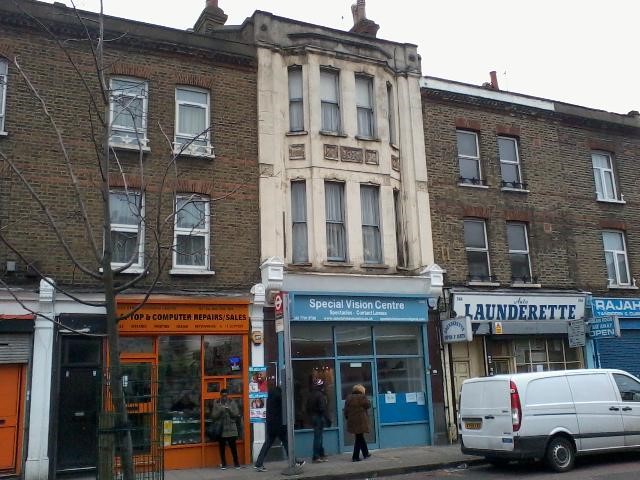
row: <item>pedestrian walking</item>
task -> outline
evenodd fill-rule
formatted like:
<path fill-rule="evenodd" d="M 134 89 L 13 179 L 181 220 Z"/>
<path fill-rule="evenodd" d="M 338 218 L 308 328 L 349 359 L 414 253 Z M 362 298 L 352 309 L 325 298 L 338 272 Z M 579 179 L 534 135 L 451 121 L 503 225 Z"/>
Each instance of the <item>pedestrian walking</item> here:
<path fill-rule="evenodd" d="M 364 435 L 370 431 L 369 417 L 368 415 L 371 404 L 369 400 L 365 395 L 365 386 L 358 384 L 353 387 L 352 392 L 346 399 L 344 409 L 344 415 L 347 422 L 347 431 L 355 435 L 352 462 L 361 461 L 360 454 L 361 452 L 364 460 L 370 456 Z"/>
<path fill-rule="evenodd" d="M 222 422 L 221 436 L 218 440 L 220 457 L 221 461 L 220 468 L 224 470 L 227 467 L 225 455 L 225 444 L 228 444 L 230 450 L 233 458 L 235 468 L 239 470 L 240 466 L 238 459 L 236 441 L 239 435 L 237 421 L 240 415 L 238 407 L 234 401 L 229 400 L 227 390 L 223 389 L 220 393 L 220 400 L 215 403 L 212 414 L 212 420 Z"/>
<path fill-rule="evenodd" d="M 283 421 L 282 389 L 278 386 L 274 386 L 269 392 L 267 400 L 266 413 L 266 438 L 254 466 L 255 469 L 260 472 L 267 471 L 263 463 L 268 451 L 277 438 L 280 440 L 287 456 L 289 455 L 288 447 L 287 426 Z M 304 465 L 305 461 L 296 459 L 296 465 L 300 466 Z"/>
<path fill-rule="evenodd" d="M 307 403 L 307 414 L 310 415 L 314 433 L 313 442 L 313 453 L 312 462 L 317 463 L 329 461 L 326 457 L 323 445 L 323 433 L 325 426 L 330 426 L 331 422 L 327 410 L 327 398 L 324 389 L 324 381 L 320 378 L 315 378 L 312 383 L 312 388 Z"/>

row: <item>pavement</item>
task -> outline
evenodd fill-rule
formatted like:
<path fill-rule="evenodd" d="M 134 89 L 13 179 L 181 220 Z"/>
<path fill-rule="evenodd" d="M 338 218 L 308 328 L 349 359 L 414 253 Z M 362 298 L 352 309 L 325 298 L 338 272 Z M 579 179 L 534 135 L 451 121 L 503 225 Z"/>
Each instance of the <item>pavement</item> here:
<path fill-rule="evenodd" d="M 216 468 L 165 471 L 165 480 L 249 480 L 302 479 L 325 480 L 370 479 L 381 476 L 388 476 L 414 472 L 434 470 L 445 468 L 460 468 L 484 462 L 483 458 L 461 454 L 459 444 L 445 446 L 397 448 L 371 451 L 371 458 L 358 462 L 352 462 L 350 453 L 339 454 L 328 457 L 328 463 L 311 463 L 309 458 L 299 474 L 285 477 L 282 473 L 289 464 L 285 461 L 265 461 L 266 472 L 258 472 L 250 465 L 237 470 L 232 467 L 224 471 Z"/>

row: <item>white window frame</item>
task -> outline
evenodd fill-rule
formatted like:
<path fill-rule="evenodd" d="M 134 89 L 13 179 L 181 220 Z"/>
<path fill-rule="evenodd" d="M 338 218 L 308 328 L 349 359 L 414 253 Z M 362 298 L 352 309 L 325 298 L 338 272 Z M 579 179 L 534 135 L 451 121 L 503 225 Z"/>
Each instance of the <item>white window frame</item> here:
<path fill-rule="evenodd" d="M 397 145 L 397 136 L 395 116 L 395 106 L 393 86 L 389 83 L 387 83 L 387 98 L 388 116 L 389 138 L 389 143 L 392 145 Z"/>
<path fill-rule="evenodd" d="M 520 250 L 512 249 L 508 242 L 508 234 L 507 237 L 507 244 L 509 256 L 511 257 L 512 254 L 522 255 L 526 255 L 527 259 L 528 267 L 528 281 L 525 279 L 522 280 L 518 279 L 514 279 L 513 274 L 513 265 L 510 258 L 510 262 L 512 271 L 512 283 L 532 283 L 532 272 L 530 251 L 530 247 L 528 237 L 528 227 L 526 223 L 518 222 L 507 222 L 507 230 L 511 226 L 515 226 L 522 227 L 522 232 L 523 232 L 526 250 Z"/>
<path fill-rule="evenodd" d="M 210 269 L 210 204 L 211 200 L 207 196 L 195 194 L 184 194 L 175 196 L 174 234 L 174 244 L 172 262 L 173 267 L 170 273 L 212 273 Z M 204 237 L 204 265 L 186 265 L 178 264 L 178 236 L 195 236 Z M 196 228 L 186 228 L 178 226 L 178 205 L 181 200 L 194 201 L 201 201 L 205 202 L 205 227 L 200 229 Z"/>
<path fill-rule="evenodd" d="M 522 181 L 522 176 L 520 159 L 519 154 L 519 143 L 517 138 L 504 136 L 497 136 L 498 147 L 498 151 L 500 158 L 500 164 L 515 165 L 517 172 L 517 177 L 516 184 L 512 184 L 514 182 L 506 181 L 503 176 L 501 171 L 501 179 L 503 188 L 511 188 L 521 190 L 525 188 Z M 511 160 L 503 159 L 500 155 L 499 142 L 502 141 L 508 141 L 513 143 L 516 157 L 515 161 Z"/>
<path fill-rule="evenodd" d="M 327 180 L 325 183 L 325 229 L 327 233 L 328 231 L 327 225 L 332 224 L 338 224 L 342 226 L 344 239 L 343 252 L 343 257 L 329 257 L 329 245 L 327 241 L 327 262 L 334 262 L 343 263 L 348 261 L 348 243 L 346 219 L 346 208 L 345 204 L 346 192 L 346 186 L 344 182 Z M 341 197 L 341 221 L 328 220 L 326 213 L 326 189 L 327 184 L 331 184 L 340 185 L 342 194 Z"/>
<path fill-rule="evenodd" d="M 147 124 L 148 108 L 148 98 L 149 86 L 147 80 L 133 77 L 121 76 L 115 76 L 110 78 L 110 133 L 109 142 L 111 147 L 139 150 L 148 150 Z M 116 124 L 117 119 L 114 119 L 115 109 L 115 98 L 120 96 L 134 98 L 138 98 L 142 99 L 143 110 L 140 128 L 138 132 L 133 128 Z M 137 83 L 142 86 L 143 94 L 131 94 L 119 89 L 114 88 L 114 81 L 124 81 Z M 114 136 L 113 130 L 124 132 L 126 135 L 119 134 Z"/>
<path fill-rule="evenodd" d="M 145 197 L 140 191 L 110 190 L 110 200 L 112 195 L 124 194 L 128 196 L 135 195 L 140 197 L 140 206 L 139 221 L 137 225 L 126 224 L 122 224 L 110 222 L 110 232 L 135 233 L 138 235 L 138 261 L 133 263 L 121 273 L 139 273 L 143 271 L 144 267 L 145 226 Z M 112 268 L 116 269 L 125 266 L 129 262 L 111 262 Z"/>
<path fill-rule="evenodd" d="M 372 139 L 376 137 L 376 127 L 374 101 L 374 78 L 369 75 L 363 74 L 355 74 L 355 90 L 357 121 L 357 127 L 358 137 L 368 139 Z M 358 103 L 358 85 L 366 86 L 367 91 L 368 105 L 363 105 Z M 359 112 L 366 113 L 368 125 L 361 125 Z M 369 128 L 369 132 L 363 131 Z"/>
<path fill-rule="evenodd" d="M 5 58 L 0 58 L 0 135 L 6 135 L 5 126 L 6 98 L 8 78 L 8 62 Z"/>
<path fill-rule="evenodd" d="M 488 243 L 486 220 L 483 219 L 467 218 L 463 220 L 463 230 L 464 228 L 464 224 L 468 222 L 481 223 L 483 227 L 484 241 L 484 248 L 474 247 L 468 247 L 465 241 L 465 252 L 481 252 L 486 253 L 487 263 L 488 279 L 475 280 L 471 278 L 470 279 L 471 282 L 490 282 L 492 278 L 490 256 L 489 252 Z M 463 231 L 463 242 L 464 240 L 464 229 Z M 468 256 L 467 261 L 468 263 Z"/>
<path fill-rule="evenodd" d="M 293 65 L 288 67 L 287 73 L 288 75 L 288 84 L 289 106 L 289 132 L 305 132 L 304 105 L 304 95 L 303 70 L 301 65 Z M 301 96 L 299 97 L 293 97 L 290 86 L 291 74 L 299 75 Z M 291 111 L 295 108 L 299 108 L 300 110 L 301 125 L 293 126 Z"/>
<path fill-rule="evenodd" d="M 460 129 L 456 129 L 456 147 L 457 151 L 459 176 L 461 185 L 471 185 L 484 186 L 482 167 L 480 159 L 480 155 L 478 133 L 473 131 Z M 459 133 L 473 135 L 475 140 L 476 150 L 476 156 L 464 155 L 459 152 L 459 145 L 457 139 Z M 479 177 L 476 182 L 469 178 L 463 178 L 460 168 L 460 159 L 476 161 L 478 168 L 478 173 Z"/>
<path fill-rule="evenodd" d="M 330 67 L 320 67 L 320 85 L 322 85 L 322 73 L 328 73 L 334 77 L 334 84 L 336 101 L 324 99 L 321 92 L 321 133 L 339 134 L 341 133 L 342 123 L 341 119 L 340 96 L 340 71 Z M 325 129 L 323 123 L 322 106 L 326 104 L 333 105 L 337 111 L 337 125 L 335 129 Z M 322 93 L 322 86 L 320 90 Z"/>
<path fill-rule="evenodd" d="M 174 147 L 174 154 L 186 155 L 200 157 L 214 157 L 214 152 L 211 144 L 210 103 L 210 92 L 206 89 L 196 87 L 180 85 L 175 88 L 175 124 Z M 181 132 L 180 127 L 179 114 L 180 108 L 182 105 L 203 108 L 205 112 L 205 131 L 197 136 Z M 206 95 L 206 102 L 202 103 L 177 99 L 179 90 L 195 92 Z M 183 147 L 184 144 L 177 139 L 187 139 L 187 143 L 194 140 L 205 141 L 207 145 L 197 145 L 191 142 L 188 146 Z"/>
<path fill-rule="evenodd" d="M 591 152 L 592 164 L 594 175 L 594 179 L 596 191 L 596 198 L 600 201 L 619 201 L 618 197 L 615 172 L 613 165 L 613 157 L 610 152 L 595 150 Z M 596 155 L 601 156 L 606 158 L 608 162 L 608 168 L 596 167 L 594 159 Z M 613 192 L 607 192 L 605 178 L 608 172 L 611 176 L 611 180 Z M 602 188 L 602 192 L 598 191 L 598 179 L 600 180 L 600 184 Z"/>
<path fill-rule="evenodd" d="M 291 257 L 293 263 L 309 263 L 308 238 L 309 233 L 308 224 L 308 217 L 306 196 L 307 192 L 307 185 L 306 180 L 295 180 L 291 182 L 291 200 L 292 204 L 291 217 L 292 228 L 291 243 Z M 294 185 L 301 185 L 304 190 L 304 207 L 302 210 L 303 218 L 294 218 L 294 207 L 293 203 L 294 199 L 293 193 Z M 296 258 L 295 254 L 296 250 L 296 242 L 301 241 L 301 239 L 296 236 L 296 225 L 304 225 L 306 245 L 304 245 L 305 253 L 304 258 Z"/>
<path fill-rule="evenodd" d="M 376 214 L 378 223 L 369 223 L 365 222 L 364 214 L 364 210 L 361 206 L 362 235 L 363 247 L 363 260 L 365 264 L 383 264 L 384 253 L 382 243 L 381 219 L 380 198 L 380 185 L 365 184 L 361 184 L 360 187 L 361 201 L 362 199 L 362 194 L 363 190 L 369 189 L 376 192 L 376 197 L 377 201 L 376 208 Z M 374 231 L 378 249 L 380 256 L 377 258 L 373 258 L 367 259 L 364 252 L 365 234 L 365 229 L 370 229 Z"/>
<path fill-rule="evenodd" d="M 618 230 L 602 230 L 603 243 L 603 247 L 605 255 L 605 269 L 606 267 L 606 256 L 608 252 L 614 256 L 614 269 L 616 278 L 614 279 L 609 278 L 609 273 L 607 267 L 607 277 L 609 286 L 631 286 L 633 281 L 629 267 L 626 243 L 625 232 Z M 604 233 L 616 234 L 619 235 L 622 241 L 623 250 L 607 250 L 604 244 Z M 624 264 L 626 269 L 626 273 L 628 278 L 628 282 L 620 282 L 620 275 L 618 259 L 619 255 L 624 257 Z"/>

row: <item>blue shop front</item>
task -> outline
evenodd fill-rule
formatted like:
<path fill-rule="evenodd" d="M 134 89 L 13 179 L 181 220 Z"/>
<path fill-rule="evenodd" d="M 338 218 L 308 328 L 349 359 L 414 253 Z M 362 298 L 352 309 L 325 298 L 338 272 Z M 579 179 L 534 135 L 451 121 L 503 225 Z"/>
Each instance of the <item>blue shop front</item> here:
<path fill-rule="evenodd" d="M 638 359 L 640 352 L 640 298 L 593 297 L 591 302 L 592 312 L 592 318 L 602 324 L 606 319 L 610 324 L 610 328 L 600 328 L 592 337 L 594 357 L 593 366 L 605 368 L 616 368 L 624 370 L 640 378 L 640 363 Z M 618 329 L 616 324 L 615 317 L 617 317 Z"/>
<path fill-rule="evenodd" d="M 328 400 L 330 425 L 324 432 L 324 447 L 328 454 L 352 450 L 353 436 L 347 432 L 343 412 L 344 401 L 355 384 L 362 384 L 373 406 L 369 413 L 371 432 L 366 436 L 370 449 L 432 444 L 433 434 L 430 380 L 428 376 L 428 358 L 427 325 L 429 299 L 426 294 L 323 291 L 289 291 L 287 296 L 291 331 L 291 345 L 294 387 L 296 453 L 302 456 L 311 455 L 313 439 L 311 419 L 306 406 L 315 379 L 323 379 Z"/>

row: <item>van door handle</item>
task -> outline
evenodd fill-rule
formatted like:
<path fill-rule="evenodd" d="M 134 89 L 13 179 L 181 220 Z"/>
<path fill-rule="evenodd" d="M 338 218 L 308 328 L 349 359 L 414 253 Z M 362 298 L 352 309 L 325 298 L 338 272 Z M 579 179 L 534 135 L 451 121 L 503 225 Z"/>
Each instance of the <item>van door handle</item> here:
<path fill-rule="evenodd" d="M 630 407 L 624 407 L 623 406 L 622 411 L 630 411 L 633 409 Z"/>
<path fill-rule="evenodd" d="M 493 419 L 496 418 L 492 415 L 485 415 L 484 418 L 487 419 Z"/>
<path fill-rule="evenodd" d="M 620 409 L 618 407 L 612 406 L 608 409 L 611 411 L 619 411 Z"/>

